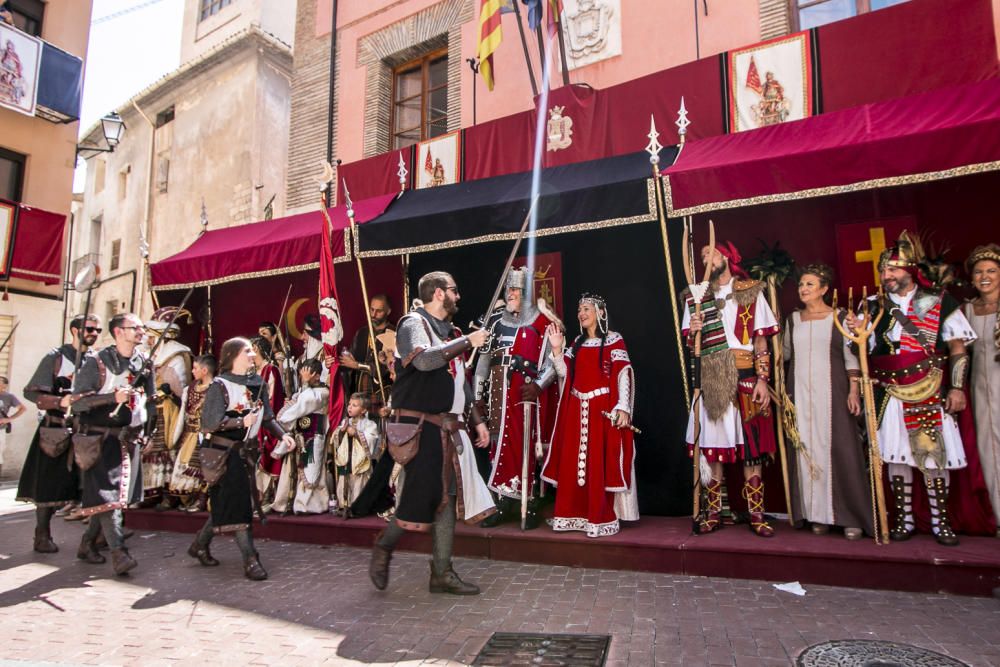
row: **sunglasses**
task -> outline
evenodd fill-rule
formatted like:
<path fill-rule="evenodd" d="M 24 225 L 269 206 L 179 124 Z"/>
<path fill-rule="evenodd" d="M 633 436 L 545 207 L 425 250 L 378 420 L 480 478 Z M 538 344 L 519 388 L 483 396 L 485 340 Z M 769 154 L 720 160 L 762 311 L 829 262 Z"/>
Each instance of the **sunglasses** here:
<path fill-rule="evenodd" d="M 122 329 L 129 330 L 137 330 L 144 331 L 145 327 L 141 325 L 137 326 L 131 326 L 121 327 Z"/>
<path fill-rule="evenodd" d="M 85 329 L 87 333 L 95 333 L 99 334 L 103 332 L 103 328 L 100 327 L 88 326 Z"/>

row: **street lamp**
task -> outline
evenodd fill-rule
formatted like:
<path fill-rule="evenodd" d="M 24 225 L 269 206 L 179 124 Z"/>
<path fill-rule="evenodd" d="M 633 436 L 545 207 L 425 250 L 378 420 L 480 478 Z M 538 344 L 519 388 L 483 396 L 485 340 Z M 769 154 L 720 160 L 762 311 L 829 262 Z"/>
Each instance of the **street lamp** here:
<path fill-rule="evenodd" d="M 101 119 L 101 127 L 107 149 L 93 145 L 78 145 L 76 151 L 78 156 L 85 152 L 92 154 L 107 152 L 113 152 L 120 142 L 126 128 L 125 123 L 118 113 L 113 111 Z"/>

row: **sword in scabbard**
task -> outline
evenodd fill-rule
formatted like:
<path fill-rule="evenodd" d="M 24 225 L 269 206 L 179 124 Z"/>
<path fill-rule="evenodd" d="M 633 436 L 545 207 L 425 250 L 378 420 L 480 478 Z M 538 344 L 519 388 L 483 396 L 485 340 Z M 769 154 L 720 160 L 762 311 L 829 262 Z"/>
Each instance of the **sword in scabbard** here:
<path fill-rule="evenodd" d="M 520 505 L 521 531 L 526 530 L 529 499 L 532 492 L 532 486 L 529 480 L 529 458 L 533 452 L 531 445 L 532 425 L 532 409 L 536 406 L 534 402 L 525 401 L 522 403 L 523 409 L 522 465 L 521 470 L 521 501 Z"/>

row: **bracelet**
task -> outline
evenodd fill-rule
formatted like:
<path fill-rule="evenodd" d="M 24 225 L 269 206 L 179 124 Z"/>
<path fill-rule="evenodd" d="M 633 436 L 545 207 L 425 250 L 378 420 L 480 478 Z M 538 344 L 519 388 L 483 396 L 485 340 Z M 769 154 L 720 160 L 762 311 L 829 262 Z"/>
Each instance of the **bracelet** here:
<path fill-rule="evenodd" d="M 969 358 L 968 353 L 962 353 L 950 357 L 951 366 L 950 371 L 950 389 L 955 390 L 963 390 L 967 383 L 969 364 Z"/>

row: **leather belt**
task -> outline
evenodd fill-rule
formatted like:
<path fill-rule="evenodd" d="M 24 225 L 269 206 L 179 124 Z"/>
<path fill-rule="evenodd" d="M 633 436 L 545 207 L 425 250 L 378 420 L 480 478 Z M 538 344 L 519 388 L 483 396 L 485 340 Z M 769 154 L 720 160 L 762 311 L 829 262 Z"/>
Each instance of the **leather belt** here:
<path fill-rule="evenodd" d="M 464 417 L 451 413 L 430 413 L 406 409 L 393 409 L 393 414 L 398 416 L 421 419 L 422 418 L 426 421 L 435 425 L 442 429 L 452 433 L 456 432 L 465 426 Z"/>
<path fill-rule="evenodd" d="M 537 378 L 538 374 L 538 365 L 534 362 L 520 355 L 513 355 L 503 354 L 491 358 L 490 362 L 490 366 L 501 366 L 520 373 L 532 379 Z"/>
<path fill-rule="evenodd" d="M 582 393 L 574 389 L 571 389 L 571 394 L 581 400 L 590 400 L 599 396 L 611 393 L 609 387 L 602 387 L 588 392 Z"/>

